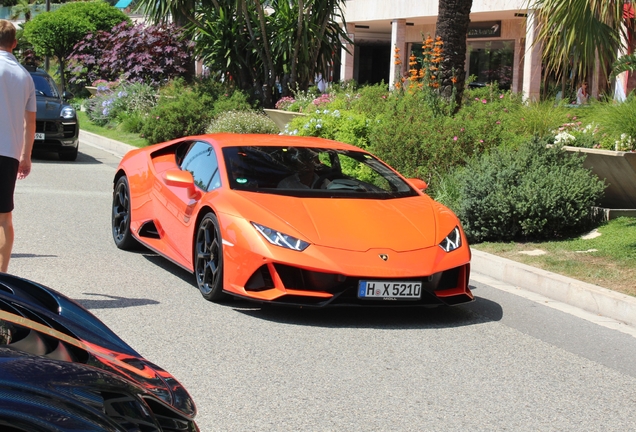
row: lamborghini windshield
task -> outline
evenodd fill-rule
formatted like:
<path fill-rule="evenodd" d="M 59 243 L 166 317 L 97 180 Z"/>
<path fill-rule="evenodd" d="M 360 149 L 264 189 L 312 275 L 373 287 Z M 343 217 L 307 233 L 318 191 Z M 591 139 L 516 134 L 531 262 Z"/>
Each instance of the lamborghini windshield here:
<path fill-rule="evenodd" d="M 223 152 L 231 189 L 284 195 L 325 197 L 388 198 L 412 196 L 417 195 L 415 190 L 391 169 L 374 157 L 364 152 L 306 147 L 241 146 L 224 148 Z"/>

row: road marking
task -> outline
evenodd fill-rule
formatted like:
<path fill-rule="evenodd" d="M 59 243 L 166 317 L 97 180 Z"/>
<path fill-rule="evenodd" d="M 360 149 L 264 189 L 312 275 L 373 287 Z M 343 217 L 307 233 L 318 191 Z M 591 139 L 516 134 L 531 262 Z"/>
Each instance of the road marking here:
<path fill-rule="evenodd" d="M 619 331 L 636 338 L 636 328 L 624 323 L 611 318 L 591 313 L 584 310 L 568 304 L 556 301 L 542 295 L 514 286 L 479 273 L 471 272 L 470 279 L 479 282 L 500 290 L 519 296 L 532 301 L 566 313 L 607 328 Z"/>

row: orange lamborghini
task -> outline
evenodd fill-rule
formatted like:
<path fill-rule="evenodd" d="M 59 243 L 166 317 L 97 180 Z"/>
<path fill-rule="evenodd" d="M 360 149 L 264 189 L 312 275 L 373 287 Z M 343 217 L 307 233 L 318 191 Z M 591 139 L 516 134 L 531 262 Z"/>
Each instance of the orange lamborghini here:
<path fill-rule="evenodd" d="M 120 249 L 129 249 L 141 244 L 194 273 L 198 287 L 206 300 L 218 301 L 230 295 L 261 302 L 320 307 L 329 305 L 410 306 L 456 305 L 474 300 L 468 285 L 471 253 L 458 219 L 452 212 L 423 193 L 426 183 L 418 179 L 406 179 L 374 156 L 354 146 L 318 138 L 271 135 L 212 134 L 184 138 L 131 151 L 122 159 L 114 178 L 112 213 L 112 231 L 115 243 Z"/>

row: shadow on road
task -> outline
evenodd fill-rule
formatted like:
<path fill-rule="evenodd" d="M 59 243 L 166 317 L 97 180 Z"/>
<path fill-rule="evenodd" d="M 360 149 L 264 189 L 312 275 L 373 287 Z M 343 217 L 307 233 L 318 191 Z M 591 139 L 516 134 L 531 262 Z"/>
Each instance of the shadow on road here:
<path fill-rule="evenodd" d="M 425 308 L 419 307 L 351 307 L 345 306 L 320 309 L 264 304 L 233 298 L 222 303 L 225 307 L 231 307 L 237 312 L 259 319 L 285 324 L 338 328 L 371 328 L 394 329 L 423 328 L 440 328 L 457 327 L 502 320 L 503 314 L 502 307 L 496 302 L 476 296 L 475 301 L 471 303 L 454 307 Z M 146 249 L 138 251 L 149 261 L 181 279 L 194 289 L 197 289 L 194 275 L 163 257 Z"/>
<path fill-rule="evenodd" d="M 129 298 L 96 293 L 83 293 L 84 295 L 100 297 L 104 297 L 105 299 L 88 300 L 86 299 L 76 299 L 74 300 L 87 309 L 99 309 L 122 308 L 139 306 L 159 304 L 159 301 L 141 298 Z"/>
<path fill-rule="evenodd" d="M 500 320 L 504 314 L 500 305 L 487 299 L 476 297 L 476 301 L 468 305 L 453 307 L 423 308 L 419 307 L 390 307 L 386 308 L 344 307 L 338 307 L 322 309 L 314 309 L 294 308 L 271 305 L 256 305 L 242 300 L 226 303 L 238 312 L 260 319 L 285 324 L 300 325 L 333 328 L 378 328 L 389 330 L 436 328 L 448 328 L 465 326 Z"/>
<path fill-rule="evenodd" d="M 70 164 L 102 164 L 102 162 L 89 155 L 85 154 L 80 151 L 75 161 L 61 161 L 58 154 L 54 152 L 49 152 L 34 150 L 32 157 L 33 161 L 37 161 L 39 163 L 47 163 Z"/>

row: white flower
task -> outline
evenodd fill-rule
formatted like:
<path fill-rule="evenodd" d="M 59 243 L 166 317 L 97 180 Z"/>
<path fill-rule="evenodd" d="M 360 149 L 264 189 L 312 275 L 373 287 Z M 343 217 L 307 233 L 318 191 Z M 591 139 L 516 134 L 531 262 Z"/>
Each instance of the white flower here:
<path fill-rule="evenodd" d="M 566 145 L 575 141 L 576 139 L 574 136 L 564 131 L 565 132 L 561 132 L 555 136 L 555 144 L 559 144 Z"/>

